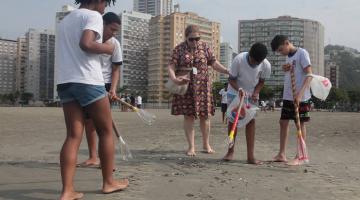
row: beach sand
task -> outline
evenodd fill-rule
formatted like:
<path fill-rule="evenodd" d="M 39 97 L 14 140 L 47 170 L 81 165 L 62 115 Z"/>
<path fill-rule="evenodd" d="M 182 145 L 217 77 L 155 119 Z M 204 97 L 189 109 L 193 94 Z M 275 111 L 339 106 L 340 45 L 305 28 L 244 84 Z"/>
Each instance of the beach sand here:
<path fill-rule="evenodd" d="M 116 163 L 117 170 L 114 175 L 119 178 L 129 178 L 130 186 L 125 191 L 107 195 L 101 194 L 101 170 L 89 168 L 77 168 L 75 180 L 76 190 L 86 193 L 83 199 L 98 200 L 120 199 L 125 200 L 197 200 L 201 199 L 212 200 L 261 200 L 265 199 L 320 200 L 360 200 L 360 113 L 313 112 L 311 121 L 308 126 L 308 135 L 307 144 L 311 163 L 301 166 L 290 167 L 280 163 L 267 162 L 259 166 L 246 164 L 246 147 L 244 130 L 242 130 L 236 144 L 235 161 L 222 163 L 221 159 L 225 153 L 226 126 L 221 123 L 220 111 L 212 118 L 211 133 L 211 143 L 217 153 L 211 155 L 202 153 L 201 135 L 198 121 L 196 121 L 196 138 L 197 156 L 193 158 L 185 156 L 187 145 L 182 128 L 183 117 L 170 116 L 170 110 L 148 110 L 157 116 L 157 122 L 150 127 L 142 123 L 135 113 L 113 111 L 113 118 L 135 157 L 129 161 L 122 161 L 118 153 Z M 59 163 L 59 153 L 65 137 L 65 125 L 61 108 L 22 108 L 0 107 L 0 199 L 13 200 L 35 200 L 56 199 L 60 196 L 61 182 Z M 256 135 L 255 156 L 261 160 L 269 160 L 277 154 L 279 143 L 279 129 L 278 120 L 281 114 L 277 112 L 258 113 L 256 120 Z M 287 151 L 288 159 L 293 158 L 296 152 L 296 143 L 295 126 L 291 123 L 289 141 Z M 79 152 L 78 162 L 85 160 L 88 154 L 86 141 L 84 136 Z"/>

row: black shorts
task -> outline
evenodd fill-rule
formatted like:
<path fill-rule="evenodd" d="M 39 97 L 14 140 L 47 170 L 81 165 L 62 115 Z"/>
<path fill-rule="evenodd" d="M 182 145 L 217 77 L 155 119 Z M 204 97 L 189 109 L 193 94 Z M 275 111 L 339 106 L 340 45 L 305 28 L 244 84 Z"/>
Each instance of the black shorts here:
<path fill-rule="evenodd" d="M 226 112 L 227 108 L 227 104 L 223 103 L 221 105 L 221 112 L 224 112 L 222 113 Z"/>
<path fill-rule="evenodd" d="M 295 120 L 295 109 L 293 101 L 285 100 L 283 100 L 283 106 L 281 112 L 281 120 Z M 309 115 L 311 105 L 310 101 L 304 101 L 306 102 L 301 102 L 299 108 L 299 113 L 300 121 L 302 122 L 306 122 L 310 121 L 310 113 Z"/>
<path fill-rule="evenodd" d="M 111 88 L 111 83 L 105 83 L 105 88 L 108 93 Z M 84 116 L 86 120 L 91 118 L 90 117 L 90 116 L 88 112 L 84 109 Z"/>

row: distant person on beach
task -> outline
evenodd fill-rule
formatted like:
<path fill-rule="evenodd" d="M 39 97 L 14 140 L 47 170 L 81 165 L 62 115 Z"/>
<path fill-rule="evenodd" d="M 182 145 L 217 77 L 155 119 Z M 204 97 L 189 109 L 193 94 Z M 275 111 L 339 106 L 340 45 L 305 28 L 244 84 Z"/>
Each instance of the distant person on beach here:
<path fill-rule="evenodd" d="M 226 82 L 224 85 L 224 88 L 220 90 L 219 94 L 221 95 L 221 106 L 222 118 L 222 122 L 225 124 L 227 124 L 227 116 L 226 118 L 225 114 L 227 110 L 227 89 L 228 85 Z"/>
<path fill-rule="evenodd" d="M 247 102 L 258 105 L 259 94 L 261 90 L 265 84 L 265 79 L 270 77 L 271 73 L 271 66 L 270 62 L 266 58 L 268 53 L 267 49 L 265 45 L 261 43 L 254 43 L 248 52 L 241 53 L 234 58 L 230 71 L 228 91 L 227 95 L 228 105 L 238 96 L 245 92 L 248 95 L 244 98 L 248 98 Z M 250 164 L 260 164 L 261 162 L 255 158 L 254 152 L 255 140 L 255 119 L 253 119 L 247 123 L 245 128 L 247 149 L 247 162 Z M 235 143 L 228 151 L 222 160 L 229 161 L 233 160 L 233 159 Z M 230 134 L 234 121 L 229 117 L 228 130 L 228 134 Z M 234 141 L 236 139 L 237 129 L 235 129 Z"/>
<path fill-rule="evenodd" d="M 289 125 L 289 120 L 295 120 L 295 108 L 294 103 L 298 105 L 299 109 L 301 128 L 304 140 L 306 139 L 306 128 L 305 123 L 310 121 L 310 117 L 309 113 L 311 105 L 310 102 L 311 95 L 310 88 L 311 77 L 306 75 L 312 74 L 312 70 L 309 53 L 304 49 L 299 47 L 295 47 L 290 41 L 287 36 L 281 35 L 276 35 L 273 39 L 271 43 L 272 50 L 281 54 L 281 55 L 286 56 L 286 64 L 283 65 L 283 69 L 285 73 L 283 95 L 283 106 L 281 111 L 280 124 L 280 149 L 278 154 L 274 157 L 274 161 L 281 162 L 287 162 L 286 153 L 286 146 L 288 137 Z M 294 69 L 296 84 L 296 94 L 293 94 L 292 87 L 290 70 Z M 292 165 L 300 165 L 303 161 L 299 160 L 297 154 L 291 164 Z M 293 95 L 295 95 L 296 101 L 294 102 Z"/>
<path fill-rule="evenodd" d="M 84 111 L 87 112 L 93 121 L 99 136 L 99 153 L 103 179 L 102 188 L 102 193 L 110 193 L 124 189 L 129 185 L 128 179 L 118 180 L 113 179 L 114 155 L 115 149 L 112 128 L 112 120 L 108 96 L 105 89 L 101 63 L 99 54 L 105 54 L 112 55 L 114 51 L 114 44 L 102 43 L 103 31 L 103 20 L 101 14 L 103 14 L 106 6 L 116 2 L 113 0 L 75 0 L 75 4 L 80 4 L 80 7 L 67 15 L 59 24 L 57 30 L 56 62 L 57 78 L 57 89 L 63 108 L 67 132 L 66 138 L 61 150 L 60 157 L 60 163 L 62 182 L 63 186 L 60 199 L 62 200 L 79 199 L 83 197 L 83 193 L 76 192 L 74 186 L 74 178 L 76 167 L 77 156 L 84 129 Z"/>
<path fill-rule="evenodd" d="M 102 54 L 100 58 L 102 66 L 102 70 L 103 76 L 105 83 L 105 88 L 108 93 L 109 99 L 112 100 L 116 95 L 116 90 L 120 77 L 120 67 L 122 63 L 122 56 L 120 44 L 116 38 L 114 37 L 118 31 L 120 27 L 121 22 L 119 16 L 111 12 L 107 12 L 103 17 L 104 25 L 103 38 L 103 42 L 109 43 L 115 46 L 114 51 L 112 55 Z M 86 114 L 85 125 L 86 139 L 87 139 L 89 154 L 89 158 L 85 161 L 77 165 L 80 167 L 100 167 L 100 163 L 99 159 L 97 155 L 97 139 L 96 130 L 94 124 L 92 120 L 88 114 Z"/>

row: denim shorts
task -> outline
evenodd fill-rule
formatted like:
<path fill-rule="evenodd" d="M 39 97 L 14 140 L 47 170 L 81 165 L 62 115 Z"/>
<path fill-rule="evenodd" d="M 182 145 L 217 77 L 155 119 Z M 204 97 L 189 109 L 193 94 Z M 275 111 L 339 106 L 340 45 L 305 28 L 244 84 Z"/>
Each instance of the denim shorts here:
<path fill-rule="evenodd" d="M 105 87 L 100 85 L 94 85 L 79 83 L 63 83 L 65 84 L 61 84 L 57 85 L 57 90 L 59 98 L 60 96 L 60 101 L 62 104 L 74 101 L 76 101 L 82 106 L 80 107 L 84 107 L 103 98 L 107 95 L 106 92 Z"/>

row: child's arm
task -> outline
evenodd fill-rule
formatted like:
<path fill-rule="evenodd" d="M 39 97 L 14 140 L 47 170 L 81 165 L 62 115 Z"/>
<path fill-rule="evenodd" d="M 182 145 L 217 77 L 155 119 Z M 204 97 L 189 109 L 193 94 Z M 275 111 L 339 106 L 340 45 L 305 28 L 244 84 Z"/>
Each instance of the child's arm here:
<path fill-rule="evenodd" d="M 252 98 L 253 101 L 257 101 L 259 97 L 259 94 L 262 88 L 264 87 L 265 83 L 265 79 L 259 79 L 259 81 L 257 85 L 256 85 L 253 93 L 251 98 Z"/>
<path fill-rule="evenodd" d="M 96 42 L 96 38 L 97 34 L 95 31 L 89 30 L 84 30 L 81 37 L 79 45 L 82 50 L 89 53 L 100 54 L 107 54 L 112 55 L 115 47 L 113 44 L 105 43 L 100 43 Z"/>
<path fill-rule="evenodd" d="M 310 85 L 312 78 L 311 76 L 306 76 L 305 80 L 304 81 L 301 89 L 297 95 L 296 94 L 295 100 L 298 105 L 299 105 L 300 102 L 304 94 L 306 89 L 310 87 Z M 310 65 L 308 66 L 303 70 L 305 74 L 312 74 L 312 70 Z"/>
<path fill-rule="evenodd" d="M 120 77 L 120 66 L 122 65 L 117 64 L 113 64 L 112 67 L 112 73 L 111 78 L 112 82 L 111 83 L 111 87 L 109 91 L 109 95 L 110 99 L 114 99 L 112 98 L 116 97 L 116 91 L 117 85 L 119 81 Z"/>

